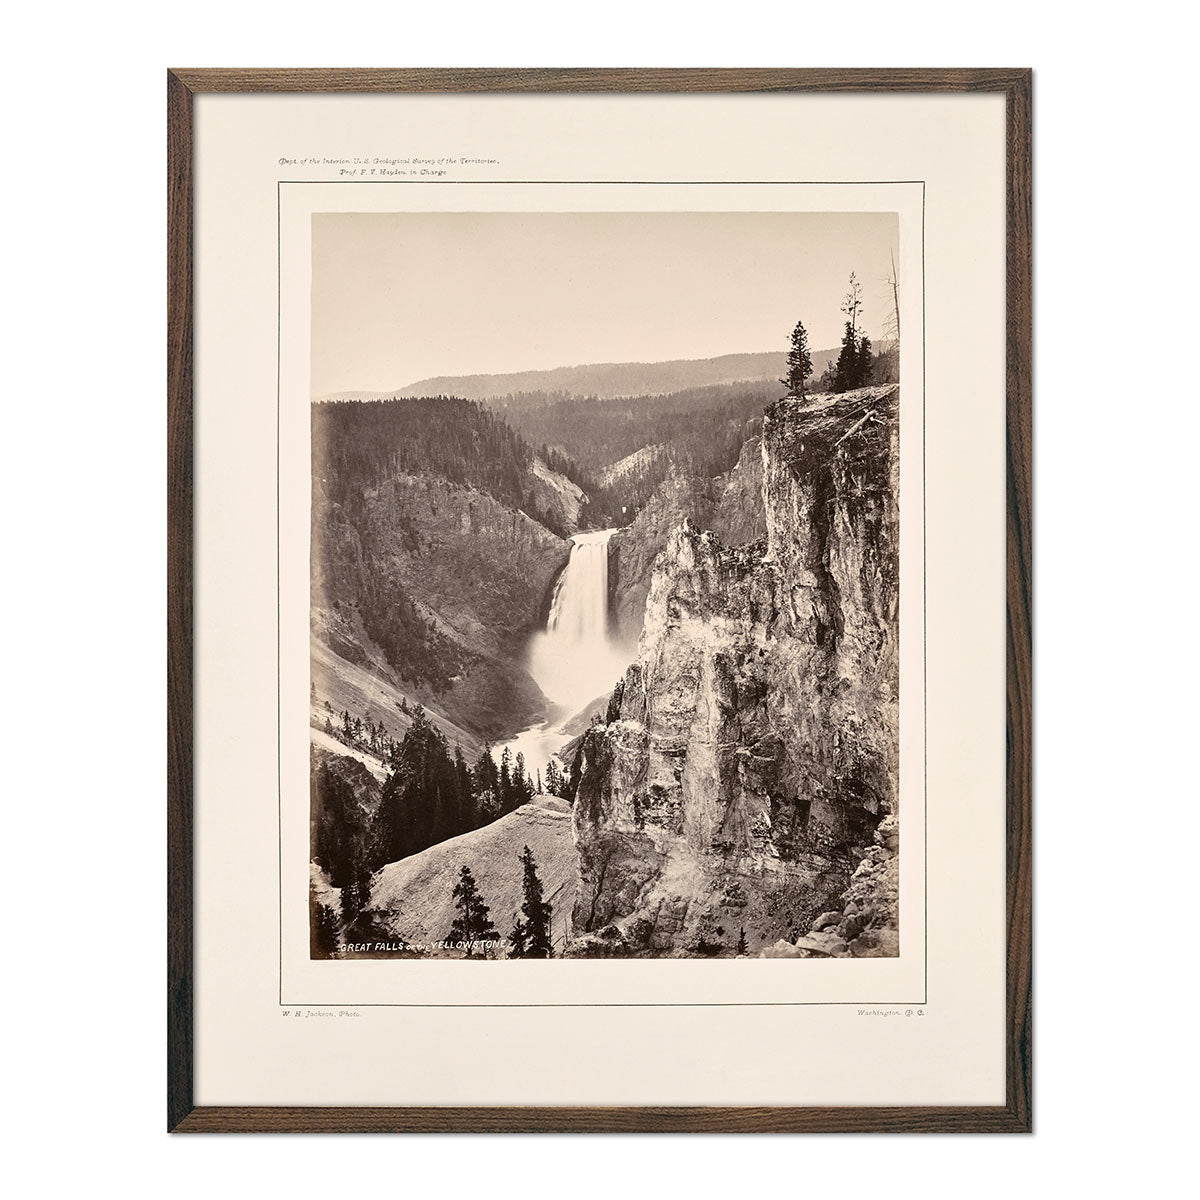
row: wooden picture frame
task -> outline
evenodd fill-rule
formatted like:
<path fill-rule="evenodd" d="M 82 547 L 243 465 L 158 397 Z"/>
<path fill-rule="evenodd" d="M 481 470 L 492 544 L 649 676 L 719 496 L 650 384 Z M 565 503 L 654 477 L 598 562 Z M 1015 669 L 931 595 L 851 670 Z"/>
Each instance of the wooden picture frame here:
<path fill-rule="evenodd" d="M 591 70 L 303 70 L 187 69 L 168 72 L 168 781 L 168 1129 L 179 1132 L 1027 1132 L 1031 1130 L 1032 809 L 1032 276 L 1031 173 L 1032 74 L 1025 69 L 949 70 Z M 193 298 L 194 96 L 212 93 L 355 93 L 476 92 L 724 93 L 768 91 L 838 93 L 1002 93 L 1006 112 L 1006 348 L 1007 560 L 1006 610 L 1007 862 L 1006 1102 L 996 1107 L 403 1107 L 197 1107 L 193 1101 L 194 922 L 193 855 L 193 454 Z"/>

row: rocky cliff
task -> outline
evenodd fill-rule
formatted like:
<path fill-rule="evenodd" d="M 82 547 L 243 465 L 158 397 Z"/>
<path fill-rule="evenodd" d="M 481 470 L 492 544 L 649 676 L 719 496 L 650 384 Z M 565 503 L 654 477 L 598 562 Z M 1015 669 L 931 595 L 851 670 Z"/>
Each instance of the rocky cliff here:
<path fill-rule="evenodd" d="M 569 535 L 579 531 L 588 498 L 582 488 L 564 476 L 553 470 L 535 456 L 531 461 L 527 475 L 531 509 L 542 517 L 542 523 L 552 530 L 564 535 Z"/>
<path fill-rule="evenodd" d="M 765 537 L 732 550 L 687 518 L 670 530 L 650 583 L 638 656 L 614 694 L 604 721 L 585 736 L 573 819 L 580 875 L 573 913 L 576 954 L 720 953 L 731 950 L 743 929 L 751 952 L 807 934 L 818 917 L 842 916 L 852 875 L 865 860 L 883 877 L 896 848 L 895 820 L 876 831 L 896 809 L 898 654 L 898 389 L 891 387 L 777 402 L 766 411 L 761 442 L 761 500 Z M 859 938 L 869 927 L 894 930 L 885 877 L 871 911 L 840 940 L 847 953 L 895 953 L 895 938 Z"/>
<path fill-rule="evenodd" d="M 362 762 L 349 755 L 313 748 L 310 752 L 310 814 L 311 860 L 315 871 L 314 880 L 322 902 L 338 905 L 337 895 L 339 890 L 370 874 L 364 865 L 368 858 L 371 825 L 379 806 L 381 795 L 380 782 Z"/>
<path fill-rule="evenodd" d="M 701 526 L 707 526 L 713 510 L 711 482 L 689 475 L 675 474 L 664 480 L 630 525 L 615 534 L 609 544 L 609 611 L 613 635 L 629 646 L 635 645 L 641 632 L 650 582 L 655 562 L 667 543 L 672 531 L 686 518 Z"/>
<path fill-rule="evenodd" d="M 353 508 L 335 502 L 318 486 L 314 489 L 312 633 L 344 659 L 405 682 L 406 690 L 480 736 L 500 737 L 535 722 L 545 713 L 544 697 L 520 664 L 525 644 L 552 580 L 569 558 L 569 543 L 535 520 L 482 491 L 438 477 L 397 472 L 355 497 Z M 575 485 L 539 477 L 537 482 L 569 508 Z"/>
<path fill-rule="evenodd" d="M 686 518 L 701 528 L 711 528 L 726 546 L 734 547 L 765 536 L 766 530 L 763 505 L 761 438 L 751 437 L 744 445 L 738 462 L 729 473 L 709 480 L 686 472 L 675 472 L 663 481 L 629 526 L 615 533 L 609 548 L 611 621 L 614 634 L 629 645 L 635 644 L 641 632 L 653 566 L 675 528 Z"/>
<path fill-rule="evenodd" d="M 751 437 L 744 444 L 738 462 L 728 474 L 715 482 L 716 498 L 709 527 L 726 547 L 735 547 L 766 537 L 766 518 L 763 500 L 763 467 L 761 437 Z"/>

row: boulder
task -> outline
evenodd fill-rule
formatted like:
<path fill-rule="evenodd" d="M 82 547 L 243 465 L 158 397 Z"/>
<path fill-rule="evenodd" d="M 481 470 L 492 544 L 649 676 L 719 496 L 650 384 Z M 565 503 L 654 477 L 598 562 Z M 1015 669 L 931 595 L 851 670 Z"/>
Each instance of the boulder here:
<path fill-rule="evenodd" d="M 864 924 L 863 918 L 859 914 L 855 913 L 847 916 L 838 924 L 838 935 L 848 942 L 853 941 L 862 931 Z"/>
<path fill-rule="evenodd" d="M 798 946 L 781 939 L 774 944 L 763 949 L 758 957 L 774 959 L 791 959 L 804 957 Z"/>

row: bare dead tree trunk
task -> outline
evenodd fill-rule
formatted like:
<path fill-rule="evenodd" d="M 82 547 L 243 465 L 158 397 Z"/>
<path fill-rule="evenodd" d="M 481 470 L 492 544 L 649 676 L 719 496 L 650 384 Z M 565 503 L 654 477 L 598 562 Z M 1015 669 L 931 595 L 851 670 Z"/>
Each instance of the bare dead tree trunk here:
<path fill-rule="evenodd" d="M 898 346 L 900 337 L 900 318 L 898 298 L 898 280 L 895 261 L 894 252 L 890 252 L 891 272 L 889 280 L 893 293 L 894 311 L 895 338 Z"/>

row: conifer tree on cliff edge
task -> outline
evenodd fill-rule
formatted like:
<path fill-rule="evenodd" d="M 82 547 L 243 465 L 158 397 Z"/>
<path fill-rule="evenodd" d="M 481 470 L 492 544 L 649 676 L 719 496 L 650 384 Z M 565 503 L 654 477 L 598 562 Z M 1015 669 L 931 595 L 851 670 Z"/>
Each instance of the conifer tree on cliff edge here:
<path fill-rule="evenodd" d="M 812 373 L 813 367 L 807 332 L 802 322 L 798 320 L 791 337 L 791 346 L 787 355 L 787 375 L 779 381 L 788 389 L 787 394 L 792 397 L 803 398 L 805 391 L 805 381 Z"/>

